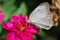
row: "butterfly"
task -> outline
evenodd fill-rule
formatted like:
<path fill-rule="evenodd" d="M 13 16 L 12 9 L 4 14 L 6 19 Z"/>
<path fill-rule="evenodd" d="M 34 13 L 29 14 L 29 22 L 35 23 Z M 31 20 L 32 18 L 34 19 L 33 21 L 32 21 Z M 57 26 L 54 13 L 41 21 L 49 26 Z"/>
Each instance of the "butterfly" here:
<path fill-rule="evenodd" d="M 49 5 L 47 2 L 43 2 L 45 3 L 42 3 L 35 9 L 33 11 L 30 15 L 28 21 L 26 22 L 31 23 L 35 25 L 36 25 L 36 27 L 48 30 L 53 26 L 53 16 L 50 14 Z"/>

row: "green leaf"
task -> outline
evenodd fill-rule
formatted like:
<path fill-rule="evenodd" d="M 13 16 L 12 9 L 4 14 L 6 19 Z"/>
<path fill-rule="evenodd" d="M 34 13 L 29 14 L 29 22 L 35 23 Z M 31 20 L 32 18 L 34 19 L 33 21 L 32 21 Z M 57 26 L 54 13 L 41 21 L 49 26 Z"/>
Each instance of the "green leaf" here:
<path fill-rule="evenodd" d="M 31 35 L 35 38 L 37 37 L 35 35 Z"/>
<path fill-rule="evenodd" d="M 2 0 L 0 0 L 1 3 Z"/>
<path fill-rule="evenodd" d="M 15 7 L 14 2 L 16 1 L 12 0 L 7 1 L 9 0 L 5 0 L 3 4 L 2 8 L 4 11 L 5 16 L 4 21 L 8 21 L 6 20 L 10 19 L 11 15 L 12 16 L 16 9 L 16 5 Z"/>
<path fill-rule="evenodd" d="M 26 15 L 28 10 L 27 9 L 25 2 L 22 2 L 18 9 L 16 10 L 15 15 L 17 15 L 21 13 L 24 15 Z"/>
<path fill-rule="evenodd" d="M 39 33 L 39 34 L 42 38 L 46 38 L 47 36 L 45 32 L 44 30 L 43 32 L 42 28 Z"/>
<path fill-rule="evenodd" d="M 12 5 L 13 7 L 13 5 L 15 1 L 13 0 L 4 0 L 3 5 L 2 4 L 3 8 L 5 8 L 7 11 Z"/>
<path fill-rule="evenodd" d="M 1 3 L 3 0 L 0 0 Z"/>
<path fill-rule="evenodd" d="M 0 34 L 2 31 L 2 25 L 0 25 Z"/>

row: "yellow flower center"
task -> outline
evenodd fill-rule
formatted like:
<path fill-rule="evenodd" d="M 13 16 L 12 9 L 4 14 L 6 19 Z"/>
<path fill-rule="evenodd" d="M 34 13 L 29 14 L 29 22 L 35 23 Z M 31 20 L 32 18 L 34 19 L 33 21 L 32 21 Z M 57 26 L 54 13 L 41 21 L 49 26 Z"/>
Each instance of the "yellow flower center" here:
<path fill-rule="evenodd" d="M 21 26 L 20 29 L 20 31 L 22 31 L 26 28 L 22 26 Z"/>

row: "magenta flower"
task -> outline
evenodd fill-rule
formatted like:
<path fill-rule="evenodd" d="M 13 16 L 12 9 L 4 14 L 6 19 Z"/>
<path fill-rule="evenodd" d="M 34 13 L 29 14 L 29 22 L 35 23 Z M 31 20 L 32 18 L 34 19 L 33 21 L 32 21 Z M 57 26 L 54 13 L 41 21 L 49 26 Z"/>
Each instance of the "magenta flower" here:
<path fill-rule="evenodd" d="M 3 14 L 3 10 L 0 10 L 0 24 L 2 24 L 4 16 L 6 15 Z"/>
<path fill-rule="evenodd" d="M 3 26 L 8 32 L 8 34 L 6 36 L 6 40 L 34 40 L 34 37 L 33 39 L 32 34 L 38 34 L 39 30 L 38 28 L 35 28 L 35 25 L 25 22 L 28 20 L 28 16 L 24 17 L 21 13 L 19 16 L 12 16 L 12 19 L 13 21 L 5 23 Z"/>

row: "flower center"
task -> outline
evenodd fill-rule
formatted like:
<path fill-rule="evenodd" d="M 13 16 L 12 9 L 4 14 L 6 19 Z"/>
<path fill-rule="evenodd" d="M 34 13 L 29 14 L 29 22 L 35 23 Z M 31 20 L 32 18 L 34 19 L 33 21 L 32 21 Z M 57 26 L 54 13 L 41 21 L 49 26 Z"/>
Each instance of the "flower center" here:
<path fill-rule="evenodd" d="M 20 31 L 22 31 L 26 28 L 22 26 L 21 26 L 20 29 Z"/>

